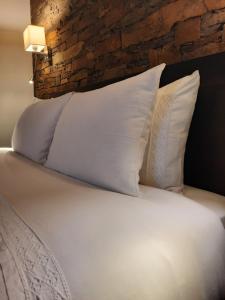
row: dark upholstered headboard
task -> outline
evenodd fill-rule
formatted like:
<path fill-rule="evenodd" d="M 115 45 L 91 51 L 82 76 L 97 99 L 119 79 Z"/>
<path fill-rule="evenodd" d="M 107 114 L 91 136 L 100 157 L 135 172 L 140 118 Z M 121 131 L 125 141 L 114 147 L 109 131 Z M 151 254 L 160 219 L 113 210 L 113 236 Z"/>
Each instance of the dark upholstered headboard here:
<path fill-rule="evenodd" d="M 201 84 L 198 98 L 190 130 L 186 149 L 185 162 L 185 183 L 192 186 L 205 189 L 214 192 L 225 195 L 225 53 L 221 53 L 173 65 L 167 67 L 162 77 L 161 84 L 162 86 L 190 73 L 197 69 L 200 71 L 201 79 Z"/>

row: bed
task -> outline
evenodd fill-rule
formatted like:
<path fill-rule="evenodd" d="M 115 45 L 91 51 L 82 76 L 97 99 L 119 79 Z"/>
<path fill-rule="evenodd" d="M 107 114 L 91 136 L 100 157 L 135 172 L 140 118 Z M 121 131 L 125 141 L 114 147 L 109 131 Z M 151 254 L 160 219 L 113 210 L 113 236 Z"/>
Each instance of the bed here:
<path fill-rule="evenodd" d="M 222 222 L 225 228 L 225 197 L 221 195 L 217 194 L 201 189 L 190 186 L 184 186 L 183 194 L 188 198 L 189 198 L 207 208 L 215 212 Z"/>
<path fill-rule="evenodd" d="M 2 197 L 8 200 L 18 216 L 32 229 L 42 242 L 48 246 L 54 254 L 55 258 L 63 270 L 71 292 L 71 299 L 138 299 L 210 299 L 224 299 L 225 294 L 225 238 L 224 229 L 218 217 L 211 211 L 178 194 L 148 187 L 141 187 L 142 195 L 140 199 L 111 192 L 96 188 L 44 168 L 30 161 L 11 151 L 1 151 L 0 158 L 0 188 Z M 40 281 L 34 281 L 32 292 L 37 294 L 41 299 L 48 299 L 43 296 L 45 290 L 44 279 L 35 268 L 41 264 L 30 251 L 28 255 L 32 270 Z M 6 277 L 6 284 L 10 292 L 11 288 L 10 276 L 3 267 L 3 273 Z M 70 299 L 70 294 L 62 293 L 57 299 Z M 21 299 L 17 296 L 11 299 Z"/>
<path fill-rule="evenodd" d="M 195 112 L 188 143 L 185 168 L 185 185 L 193 185 L 197 188 L 198 198 L 193 187 L 185 186 L 184 195 L 147 186 L 140 185 L 140 194 L 138 198 L 110 191 L 90 185 L 46 168 L 8 149 L 0 149 L 0 300 L 23 300 L 27 299 L 44 300 L 65 300 L 70 299 L 91 300 L 145 300 L 149 299 L 160 300 L 220 300 L 225 299 L 225 233 L 223 225 L 224 213 L 223 199 L 224 191 L 224 168 L 217 176 L 217 181 L 205 172 L 205 181 L 192 175 L 196 172 L 196 162 L 191 159 L 199 155 L 195 147 L 201 148 L 202 144 L 191 143 L 198 119 Z M 183 64 L 169 67 L 166 81 L 180 75 L 178 70 L 182 68 L 186 72 L 191 72 L 194 67 L 204 65 L 202 59 L 187 63 L 189 67 L 186 70 Z M 218 156 L 209 162 L 212 172 L 216 172 L 219 158 L 222 166 L 224 162 L 223 156 Z M 199 189 L 208 187 L 212 192 L 221 193 L 221 198 L 210 193 L 210 202 Z M 209 137 L 216 147 L 224 148 L 224 141 L 213 135 Z M 201 89 L 196 112 L 202 104 Z M 216 197 L 221 205 L 212 208 Z M 208 58 L 204 62 L 218 60 L 217 56 Z M 201 173 L 203 161 L 199 160 Z"/>

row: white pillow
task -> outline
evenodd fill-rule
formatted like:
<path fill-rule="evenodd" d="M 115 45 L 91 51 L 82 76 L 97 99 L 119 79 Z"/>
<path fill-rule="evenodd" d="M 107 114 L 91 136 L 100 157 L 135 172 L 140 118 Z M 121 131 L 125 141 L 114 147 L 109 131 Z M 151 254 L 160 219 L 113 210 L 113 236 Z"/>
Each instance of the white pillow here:
<path fill-rule="evenodd" d="M 142 168 L 140 174 L 141 179 L 140 183 L 160 188 L 178 192 L 182 191 L 183 185 L 183 169 L 185 149 L 187 139 L 190 125 L 197 97 L 200 81 L 199 71 L 196 71 L 191 75 L 176 81 L 158 90 L 156 105 L 154 109 L 152 121 L 152 127 L 150 133 L 149 140 L 146 149 Z"/>
<path fill-rule="evenodd" d="M 137 196 L 139 191 L 139 173 L 142 163 L 144 152 L 148 137 L 151 116 L 155 100 L 161 74 L 166 64 L 163 64 L 155 68 L 147 71 L 139 75 L 94 91 L 74 94 L 62 113 L 56 128 L 46 165 L 48 167 L 81 180 L 115 191 L 135 196 Z"/>
<path fill-rule="evenodd" d="M 65 105 L 69 100 L 72 96 L 72 92 L 54 99 L 39 101 L 29 106 L 23 113 L 17 123 L 14 130 L 12 138 L 12 146 L 15 151 L 25 156 L 30 159 L 39 163 L 44 163 L 47 157 L 50 145 L 52 141 L 55 129 L 59 116 Z"/>

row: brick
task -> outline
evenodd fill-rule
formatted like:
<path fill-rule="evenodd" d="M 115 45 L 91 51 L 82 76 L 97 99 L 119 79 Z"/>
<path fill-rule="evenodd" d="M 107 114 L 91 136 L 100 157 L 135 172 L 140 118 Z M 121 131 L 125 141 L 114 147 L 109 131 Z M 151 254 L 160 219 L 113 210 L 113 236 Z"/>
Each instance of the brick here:
<path fill-rule="evenodd" d="M 139 66 L 134 66 L 130 67 L 127 69 L 125 69 L 125 72 L 126 76 L 135 75 L 143 72 L 149 69 L 149 65 L 141 65 Z"/>
<path fill-rule="evenodd" d="M 95 47 L 95 56 L 99 56 L 105 53 L 113 52 L 114 51 L 120 48 L 121 48 L 121 39 L 119 34 L 114 34 L 109 37 L 111 38 L 108 38 L 98 43 Z"/>
<path fill-rule="evenodd" d="M 68 82 L 68 80 L 69 79 L 65 78 L 61 80 L 61 84 L 64 84 Z"/>
<path fill-rule="evenodd" d="M 205 4 L 209 10 L 213 10 L 218 9 L 225 8 L 225 0 L 205 0 Z"/>
<path fill-rule="evenodd" d="M 72 65 L 72 72 L 74 72 L 81 69 L 86 68 L 93 68 L 94 66 L 94 61 L 93 59 L 88 57 L 88 53 L 87 55 L 81 57 L 77 59 L 73 60 Z"/>
<path fill-rule="evenodd" d="M 149 63 L 151 67 L 153 67 L 159 65 L 159 50 L 157 49 L 150 49 L 149 52 L 149 56 L 148 54 L 149 59 Z"/>
<path fill-rule="evenodd" d="M 52 48 L 56 47 L 56 46 L 58 42 L 58 34 L 57 30 L 56 30 L 49 32 L 46 36 L 46 41 L 48 46 Z"/>
<path fill-rule="evenodd" d="M 45 68 L 49 67 L 49 62 L 45 62 L 42 60 L 38 60 L 37 63 L 36 68 L 40 70 L 44 69 Z"/>
<path fill-rule="evenodd" d="M 71 47 L 72 46 L 78 42 L 78 34 L 73 32 L 66 41 L 66 45 L 67 47 Z"/>
<path fill-rule="evenodd" d="M 60 80 L 65 79 L 67 78 L 67 79 L 71 76 L 71 72 L 63 72 L 60 77 L 62 79 Z"/>
<path fill-rule="evenodd" d="M 85 68 L 84 70 L 81 70 L 71 76 L 70 81 L 79 81 L 83 79 L 88 77 L 88 72 Z"/>
<path fill-rule="evenodd" d="M 208 38 L 206 37 L 212 34 L 215 34 L 221 30 L 221 24 L 216 24 L 211 26 L 207 26 L 209 25 L 203 21 L 201 23 L 201 38 Z"/>
<path fill-rule="evenodd" d="M 60 35 L 61 36 L 62 36 L 67 32 L 71 32 L 73 28 L 73 21 L 74 20 L 71 19 L 67 20 L 67 21 L 63 23 L 63 25 L 60 29 L 59 31 Z"/>
<path fill-rule="evenodd" d="M 80 54 L 81 50 L 83 49 L 84 43 L 85 42 L 78 42 L 78 43 L 67 49 L 63 54 L 65 60 L 71 59 L 71 58 L 75 57 Z"/>
<path fill-rule="evenodd" d="M 65 42 L 61 44 L 60 44 L 57 49 L 57 51 L 60 51 L 61 52 L 66 50 L 67 48 L 67 43 Z"/>
<path fill-rule="evenodd" d="M 110 69 L 106 69 L 104 72 L 103 78 L 102 76 L 103 81 L 109 80 L 110 79 L 119 78 L 123 77 L 125 73 L 126 65 L 121 65 Z"/>
<path fill-rule="evenodd" d="M 141 43 L 152 39 L 160 34 L 162 28 L 162 23 L 161 16 L 159 10 L 148 17 L 143 21 L 140 23 L 136 24 L 131 27 L 126 31 L 122 32 L 122 47 L 125 48 L 131 45 Z"/>
<path fill-rule="evenodd" d="M 82 88 L 87 86 L 88 82 L 87 78 L 83 78 L 85 79 L 81 79 L 79 83 L 79 87 Z"/>
<path fill-rule="evenodd" d="M 225 0 L 134 0 L 130 1 L 124 0 L 105 1 L 69 0 L 31 0 L 32 24 L 45 26 L 47 44 L 52 48 L 52 65 L 38 56 L 35 85 L 35 94 L 45 98 L 60 95 L 66 92 L 92 86 L 102 82 L 120 77 L 134 75 L 160 63 L 165 62 L 169 64 L 197 57 L 225 51 Z"/>
<path fill-rule="evenodd" d="M 57 76 L 55 79 L 55 85 L 58 86 L 60 85 L 61 80 L 61 76 Z"/>
<path fill-rule="evenodd" d="M 121 0 L 118 4 L 113 6 L 112 8 L 104 18 L 104 23 L 106 27 L 109 27 L 116 23 L 116 22 L 121 21 L 124 16 L 126 12 L 124 3 Z"/>
<path fill-rule="evenodd" d="M 103 28 L 103 24 L 100 22 L 96 24 L 95 24 L 92 26 L 90 26 L 86 28 L 82 31 L 80 31 L 78 37 L 79 41 L 87 41 L 93 37 L 94 37 L 99 34 L 99 31 Z"/>
<path fill-rule="evenodd" d="M 65 61 L 75 57 L 78 56 L 83 48 L 84 43 L 82 42 L 78 42 L 78 43 L 74 45 L 66 50 L 62 52 L 57 52 L 53 57 L 53 64 L 56 65 L 64 62 Z"/>
<path fill-rule="evenodd" d="M 175 32 L 175 41 L 177 45 L 179 45 L 195 41 L 200 39 L 200 18 L 193 18 L 179 23 L 177 26 Z"/>
<path fill-rule="evenodd" d="M 221 9 L 223 10 L 212 12 L 213 13 L 208 13 L 208 14 L 204 16 L 202 24 L 202 26 L 207 27 L 205 26 L 210 27 L 217 24 L 225 23 L 225 9 Z"/>
<path fill-rule="evenodd" d="M 73 30 L 76 32 L 80 31 L 93 24 L 94 24 L 97 17 L 97 7 L 94 6 L 96 5 L 92 5 L 91 8 L 89 5 L 89 9 L 84 10 L 83 13 L 83 15 L 82 13 L 78 19 L 73 22 Z"/>
<path fill-rule="evenodd" d="M 212 43 L 207 44 L 196 49 L 195 49 L 192 51 L 184 53 L 183 58 L 185 60 L 187 60 L 192 59 L 209 55 L 218 53 L 223 52 L 225 51 L 225 43 L 212 42 Z"/>
<path fill-rule="evenodd" d="M 66 72 L 70 72 L 72 69 L 72 64 L 70 63 L 71 64 L 67 64 L 66 67 Z"/>
<path fill-rule="evenodd" d="M 179 52 L 179 48 L 178 48 L 173 44 L 169 44 L 162 48 L 159 52 L 159 64 L 162 63 L 173 64 L 178 62 L 182 60 L 181 53 Z"/>
<path fill-rule="evenodd" d="M 146 6 L 140 6 L 128 11 L 126 15 L 121 19 L 121 25 L 124 27 L 130 26 L 130 25 L 139 23 L 143 18 L 144 16 L 148 16 L 151 14 L 146 14 Z"/>
<path fill-rule="evenodd" d="M 53 59 L 53 64 L 56 65 L 63 62 L 64 60 L 63 52 L 58 52 L 53 56 L 52 61 Z"/>
<path fill-rule="evenodd" d="M 202 15 L 206 12 L 206 8 L 204 4 L 203 0 L 179 0 L 171 3 L 167 5 L 162 7 L 161 12 L 163 21 L 163 25 L 165 32 L 169 32 L 174 25 L 178 22 L 180 22 L 188 19 L 193 17 L 197 17 Z"/>
<path fill-rule="evenodd" d="M 47 67 L 43 69 L 42 68 L 42 73 L 45 74 L 50 74 L 51 70 L 51 67 Z"/>
<path fill-rule="evenodd" d="M 222 40 L 224 43 L 225 41 L 225 24 L 223 27 Z"/>

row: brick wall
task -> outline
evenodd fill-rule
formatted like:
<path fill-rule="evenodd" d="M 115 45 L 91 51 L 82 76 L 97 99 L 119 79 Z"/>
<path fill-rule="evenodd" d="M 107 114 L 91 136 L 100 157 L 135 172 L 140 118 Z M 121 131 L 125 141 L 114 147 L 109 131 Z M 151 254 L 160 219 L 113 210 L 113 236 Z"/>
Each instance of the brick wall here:
<path fill-rule="evenodd" d="M 52 65 L 38 58 L 35 86 L 35 95 L 41 98 L 48 98 L 68 91 L 84 89 L 117 78 L 121 78 L 141 72 L 164 61 L 168 64 L 225 51 L 225 0 L 31 0 L 32 24 L 45 26 L 47 33 L 47 43 L 52 49 L 53 58 Z"/>

